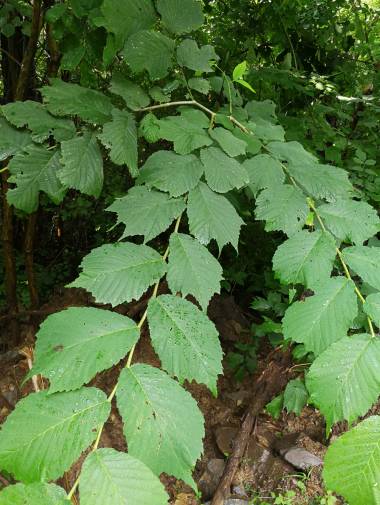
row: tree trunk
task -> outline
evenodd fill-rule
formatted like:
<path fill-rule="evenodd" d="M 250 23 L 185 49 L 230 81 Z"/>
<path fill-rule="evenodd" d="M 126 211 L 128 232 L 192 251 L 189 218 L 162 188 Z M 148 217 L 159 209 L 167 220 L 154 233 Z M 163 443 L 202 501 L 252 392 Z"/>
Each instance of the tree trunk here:
<path fill-rule="evenodd" d="M 31 27 L 31 34 L 25 51 L 23 57 L 15 95 L 15 99 L 20 101 L 24 99 L 29 86 L 29 83 L 41 27 L 42 10 L 41 9 L 41 0 L 34 0 Z M 34 269 L 34 239 L 36 230 L 37 218 L 37 212 L 29 215 L 25 235 L 24 249 L 25 259 L 25 266 L 28 283 L 28 287 L 30 298 L 30 306 L 33 310 L 39 306 L 39 298 Z"/>

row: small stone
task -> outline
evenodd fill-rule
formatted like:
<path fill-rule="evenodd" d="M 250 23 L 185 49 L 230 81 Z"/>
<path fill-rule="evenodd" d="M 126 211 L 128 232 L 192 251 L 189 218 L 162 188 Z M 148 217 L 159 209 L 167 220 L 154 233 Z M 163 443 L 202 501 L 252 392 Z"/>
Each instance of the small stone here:
<path fill-rule="evenodd" d="M 249 505 L 249 502 L 245 500 L 239 499 L 230 498 L 225 501 L 224 505 Z"/>
<path fill-rule="evenodd" d="M 248 496 L 244 487 L 245 486 L 239 485 L 234 485 L 232 489 L 233 494 L 236 495 L 244 497 L 248 497 Z"/>
<path fill-rule="evenodd" d="M 289 463 L 296 468 L 303 471 L 318 466 L 322 466 L 323 462 L 320 458 L 314 455 L 308 451 L 302 448 L 297 447 L 293 447 L 287 451 L 283 454 L 283 458 Z"/>

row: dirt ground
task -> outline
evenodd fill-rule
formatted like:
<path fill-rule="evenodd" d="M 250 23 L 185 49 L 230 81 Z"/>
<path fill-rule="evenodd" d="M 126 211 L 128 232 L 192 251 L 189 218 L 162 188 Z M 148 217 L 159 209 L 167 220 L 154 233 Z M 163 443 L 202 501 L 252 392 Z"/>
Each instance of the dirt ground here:
<path fill-rule="evenodd" d="M 315 457 L 323 459 L 328 443 L 325 437 L 325 424 L 318 412 L 310 406 L 306 406 L 299 417 L 283 411 L 279 419 L 275 420 L 264 411 L 258 417 L 245 454 L 231 487 L 231 496 L 255 503 L 274 502 L 271 493 L 284 494 L 292 489 L 296 494 L 292 503 L 301 505 L 320 503 L 317 498 L 325 495 L 321 477 L 322 467 L 316 466 L 301 472 L 282 457 L 284 446 L 303 448 Z M 205 387 L 194 383 L 185 386 L 197 401 L 205 417 L 206 435 L 204 441 L 204 452 L 195 469 L 194 476 L 202 495 L 201 502 L 197 499 L 193 491 L 182 482 L 170 476 L 162 475 L 161 478 L 169 493 L 172 505 L 194 505 L 206 502 L 211 499 L 222 474 L 225 463 L 231 451 L 234 438 L 240 429 L 243 417 L 254 400 L 251 393 L 253 385 L 265 366 L 268 348 L 259 350 L 259 361 L 257 370 L 253 376 L 246 376 L 242 382 L 237 382 L 225 363 L 224 375 L 219 378 L 217 399 Z M 33 329 L 26 318 L 21 325 L 21 345 L 0 355 L 0 424 L 4 421 L 19 399 L 33 391 L 32 380 L 22 385 L 23 379 L 29 368 L 33 353 L 34 335 Z M 218 328 L 225 354 L 233 348 L 233 343 L 244 338 L 249 332 L 249 315 L 243 313 L 231 297 L 221 297 L 212 300 L 209 314 Z M 47 313 L 60 310 L 69 306 L 81 306 L 94 303 L 82 290 L 64 289 L 42 308 L 40 320 L 44 318 L 43 311 Z M 127 447 L 122 431 L 122 421 L 114 404 L 112 412 L 103 432 L 100 445 L 126 451 Z M 154 366 L 161 365 L 150 343 L 148 333 L 145 328 L 133 358 L 135 362 L 143 361 Z M 112 369 L 97 375 L 92 384 L 108 393 L 113 389 L 124 362 Z M 58 483 L 68 490 L 75 481 L 85 454 Z M 135 316 L 144 310 L 144 302 L 117 307 L 118 312 Z M 332 439 L 346 428 L 343 424 L 335 428 Z M 6 483 L 6 479 L 0 477 L 0 488 Z"/>

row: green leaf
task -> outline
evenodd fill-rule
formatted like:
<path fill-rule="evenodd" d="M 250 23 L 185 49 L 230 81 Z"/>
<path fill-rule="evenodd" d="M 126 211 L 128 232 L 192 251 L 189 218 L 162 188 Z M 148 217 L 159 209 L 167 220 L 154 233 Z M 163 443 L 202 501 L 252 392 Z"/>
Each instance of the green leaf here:
<path fill-rule="evenodd" d="M 272 142 L 267 145 L 267 149 L 281 162 L 286 162 L 290 165 L 302 165 L 306 166 L 309 165 L 314 166 L 318 163 L 318 159 L 313 155 L 304 149 L 304 148 L 300 143 L 296 141 L 287 142 L 283 142 L 275 141 L 277 142 Z"/>
<path fill-rule="evenodd" d="M 68 286 L 73 287 L 81 287 L 92 293 L 98 303 L 110 303 L 113 307 L 124 302 L 128 302 L 134 299 L 138 300 L 145 291 L 166 273 L 166 264 L 162 261 L 162 257 L 153 249 L 145 245 L 138 245 L 131 243 L 118 243 L 116 244 L 107 244 L 92 250 L 82 261 L 81 266 L 82 272 L 76 280 Z"/>
<path fill-rule="evenodd" d="M 236 81 L 236 83 L 250 90 L 251 92 L 256 93 L 256 92 L 250 84 L 246 81 L 242 79 L 240 79 Z"/>
<path fill-rule="evenodd" d="M 17 185 L 7 191 L 7 199 L 10 204 L 27 213 L 31 213 L 37 210 L 39 203 L 39 192 L 44 191 L 54 203 L 58 204 L 62 201 L 65 191 L 65 189 L 58 178 L 59 170 L 63 168 L 60 162 L 60 155 L 59 151 L 48 151 L 45 147 L 41 147 L 36 145 L 31 145 L 25 149 L 25 151 L 18 154 L 9 162 L 9 170 L 11 174 L 8 181 Z"/>
<path fill-rule="evenodd" d="M 121 46 L 122 42 L 138 31 L 152 28 L 156 22 L 157 18 L 152 0 L 140 0 L 137 2 L 134 0 L 124 0 L 121 2 L 116 2 L 113 0 L 104 0 L 101 8 L 104 18 L 104 25 L 108 31 L 114 33 Z"/>
<path fill-rule="evenodd" d="M 192 107 L 182 106 L 177 109 L 181 116 L 194 126 L 199 128 L 208 129 L 210 126 L 211 121 L 205 113 L 198 109 Z"/>
<path fill-rule="evenodd" d="M 267 99 L 268 100 L 260 101 L 252 100 L 248 102 L 245 108 L 250 118 L 254 121 L 259 117 L 268 121 L 275 123 L 277 122 L 276 111 L 275 113 L 276 108 L 276 104 L 271 100 Z"/>
<path fill-rule="evenodd" d="M 298 379 L 294 379 L 289 381 L 285 389 L 283 402 L 284 408 L 286 408 L 288 412 L 294 412 L 298 416 L 300 415 L 303 408 L 306 404 L 308 399 L 308 394 L 304 384 L 302 380 Z"/>
<path fill-rule="evenodd" d="M 194 379 L 199 383 L 205 383 L 216 396 L 218 390 L 216 385 L 218 374 L 222 373 L 222 351 L 215 326 L 208 318 L 206 314 L 198 309 L 194 304 L 182 298 L 172 295 L 163 295 L 150 300 L 148 306 L 148 320 L 152 344 L 160 359 L 163 367 L 169 374 L 178 378 L 181 383 L 186 379 L 190 381 Z"/>
<path fill-rule="evenodd" d="M 95 388 L 83 388 L 76 391 L 50 395 L 48 391 L 33 393 L 18 402 L 16 408 L 7 418 L 0 432 L 0 468 L 10 473 L 18 480 L 22 480 L 26 483 L 42 480 L 56 480 L 64 474 L 79 457 L 84 450 L 95 440 L 100 425 L 104 423 L 110 414 L 110 404 L 102 391 Z"/>
<path fill-rule="evenodd" d="M 373 416 L 364 420 L 348 432 L 342 435 L 330 445 L 324 460 L 324 466 L 323 477 L 327 488 L 336 492 L 344 498 L 351 505 L 379 505 L 379 493 L 378 488 L 380 480 L 380 416 Z"/>
<path fill-rule="evenodd" d="M 378 399 L 380 387 L 380 340 L 365 334 L 356 334 L 351 337 L 346 337 L 335 343 L 314 361 L 307 375 L 306 384 L 310 394 L 310 399 L 322 413 L 326 419 L 328 432 L 335 422 L 346 420 L 350 423 L 356 420 L 359 416 L 363 416 Z"/>
<path fill-rule="evenodd" d="M 279 419 L 283 408 L 283 404 L 284 396 L 282 392 L 281 394 L 272 399 L 265 407 L 266 411 L 275 419 Z"/>
<path fill-rule="evenodd" d="M 313 197 L 319 199 L 325 199 L 332 202 L 340 198 L 350 198 L 353 188 L 349 180 L 347 171 L 333 166 L 320 164 L 310 165 L 306 164 L 298 165 L 291 164 L 288 169 L 290 174 L 296 181 L 300 185 Z"/>
<path fill-rule="evenodd" d="M 202 244 L 207 245 L 213 238 L 217 242 L 220 250 L 229 242 L 237 251 L 240 231 L 241 227 L 244 223 L 230 202 L 224 196 L 214 193 L 205 183 L 200 182 L 197 187 L 190 192 L 188 198 L 188 205 L 187 209 L 190 231 Z"/>
<path fill-rule="evenodd" d="M 141 121 L 139 127 L 139 134 L 143 136 L 149 143 L 154 143 L 160 140 L 161 136 L 160 129 L 160 122 L 156 116 L 152 113 L 147 113 Z"/>
<path fill-rule="evenodd" d="M 177 197 L 186 193 L 197 185 L 204 171 L 202 165 L 197 157 L 191 154 L 187 155 L 179 155 L 167 150 L 162 150 L 154 153 L 150 156 L 141 169 L 137 182 L 141 184 L 145 183 L 148 187 L 154 187 L 163 191 L 169 192 L 171 196 Z"/>
<path fill-rule="evenodd" d="M 380 250 L 378 247 L 360 246 L 351 246 L 353 247 L 348 247 L 343 250 L 343 257 L 348 266 L 353 270 L 366 282 L 371 286 L 378 290 L 380 285 Z"/>
<path fill-rule="evenodd" d="M 45 86 L 40 90 L 49 111 L 53 114 L 60 116 L 71 115 L 76 115 L 85 120 L 97 124 L 103 124 L 109 120 L 113 106 L 109 98 L 100 92 L 74 84 L 65 82 L 59 79 L 51 79 L 52 86 Z"/>
<path fill-rule="evenodd" d="M 260 193 L 256 201 L 256 208 L 255 213 L 257 219 L 266 221 L 265 228 L 266 231 L 282 231 L 290 236 L 303 228 L 309 209 L 305 198 L 303 194 L 299 189 L 287 184 L 284 184 L 265 189 Z"/>
<path fill-rule="evenodd" d="M 200 93 L 207 95 L 210 91 L 211 88 L 210 83 L 208 80 L 200 77 L 193 77 L 195 78 L 190 78 L 188 81 L 188 86 L 192 89 Z"/>
<path fill-rule="evenodd" d="M 254 121 L 248 123 L 249 127 L 252 131 L 257 137 L 265 142 L 274 141 L 279 141 L 283 144 L 285 132 L 282 126 L 274 124 L 271 122 L 261 118 L 257 117 Z"/>
<path fill-rule="evenodd" d="M 376 234 L 380 229 L 380 220 L 375 209 L 364 201 L 344 200 L 328 204 L 321 205 L 317 210 L 327 227 L 338 239 L 356 244 L 361 244 L 366 240 Z"/>
<path fill-rule="evenodd" d="M 132 35 L 127 42 L 122 52 L 123 56 L 133 72 L 138 73 L 147 70 L 152 80 L 164 78 L 168 73 L 168 69 L 172 68 L 172 60 L 174 52 L 175 44 L 173 40 L 158 32 L 154 31 L 143 30 Z"/>
<path fill-rule="evenodd" d="M 0 117 L 0 162 L 23 151 L 26 147 L 32 143 L 31 137 L 29 133 L 25 131 L 20 131 L 15 128 L 11 127 L 8 122 L 4 118 Z"/>
<path fill-rule="evenodd" d="M 117 404 L 124 423 L 124 432 L 128 445 L 128 453 L 142 461 L 157 475 L 163 472 L 181 479 L 194 488 L 196 488 L 191 472 L 202 451 L 202 439 L 204 435 L 204 420 L 196 402 L 180 385 L 161 370 L 144 364 L 137 364 L 121 371 L 117 395 Z"/>
<path fill-rule="evenodd" d="M 204 22 L 204 18 L 202 10 L 202 4 L 197 0 L 157 0 L 157 9 L 162 18 L 162 22 L 168 30 L 176 34 L 184 34 L 196 30 L 202 26 Z"/>
<path fill-rule="evenodd" d="M 130 109 L 134 110 L 146 107 L 150 104 L 150 99 L 147 93 L 143 89 L 143 88 L 134 82 L 128 79 L 120 72 L 117 72 L 113 74 L 111 82 L 110 91 L 114 94 L 121 96 L 127 105 Z"/>
<path fill-rule="evenodd" d="M 118 216 L 118 223 L 123 223 L 125 226 L 124 232 L 121 238 L 137 235 L 144 235 L 144 243 L 149 241 L 166 230 L 170 225 L 185 209 L 185 202 L 181 199 L 173 199 L 168 195 L 148 188 L 144 186 L 135 186 L 130 189 L 125 197 L 116 200 L 107 210 L 112 212 L 116 212 Z"/>
<path fill-rule="evenodd" d="M 233 81 L 236 81 L 242 78 L 245 74 L 247 70 L 247 61 L 244 61 L 235 66 L 235 67 L 233 71 Z"/>
<path fill-rule="evenodd" d="M 62 153 L 61 162 L 63 166 L 58 175 L 61 182 L 68 187 L 74 188 L 85 194 L 96 197 L 100 195 L 103 184 L 103 160 L 97 140 L 96 135 L 89 132 L 85 132 L 82 136 L 61 143 Z"/>
<path fill-rule="evenodd" d="M 236 127 L 233 131 L 234 136 L 244 141 L 247 145 L 246 149 L 249 154 L 255 155 L 260 152 L 261 148 L 262 148 L 262 144 L 258 138 L 254 135 L 252 133 L 248 133 L 243 131 Z"/>
<path fill-rule="evenodd" d="M 220 146 L 229 156 L 234 157 L 245 154 L 246 150 L 247 144 L 244 140 L 239 139 L 232 133 L 224 128 L 218 127 L 210 130 L 210 135 Z"/>
<path fill-rule="evenodd" d="M 201 147 L 211 145 L 212 141 L 207 133 L 203 124 L 196 124 L 183 115 L 181 116 L 173 116 L 167 117 L 159 121 L 161 138 L 174 142 L 174 150 L 179 154 L 187 154 Z"/>
<path fill-rule="evenodd" d="M 318 285 L 322 281 L 327 280 L 330 276 L 336 255 L 336 246 L 333 238 L 328 232 L 318 231 L 310 232 L 306 230 L 302 230 L 294 235 L 277 248 L 276 252 L 273 258 L 273 268 L 277 277 L 282 284 L 302 284 L 308 288 L 312 288 Z"/>
<path fill-rule="evenodd" d="M 367 296 L 364 305 L 363 303 L 363 308 L 366 314 L 374 321 L 376 325 L 380 328 L 380 293 L 374 293 Z"/>
<path fill-rule="evenodd" d="M 220 284 L 223 272 L 219 263 L 209 251 L 195 239 L 187 235 L 178 233 L 173 233 L 170 238 L 170 252 L 169 257 L 167 279 L 170 290 L 174 293 L 181 292 L 183 297 L 189 294 L 193 295 L 199 302 L 205 311 L 214 293 L 220 293 Z"/>
<path fill-rule="evenodd" d="M 233 189 L 239 189 L 248 184 L 249 178 L 245 169 L 239 162 L 225 154 L 221 149 L 214 147 L 209 147 L 209 148 L 201 150 L 200 155 L 205 172 L 205 176 L 207 183 L 212 190 L 221 193 L 225 193 Z"/>
<path fill-rule="evenodd" d="M 307 351 L 312 351 L 315 355 L 319 355 L 333 343 L 345 337 L 358 312 L 357 302 L 353 282 L 343 277 L 337 277 L 329 279 L 316 288 L 316 294 L 303 301 L 296 302 L 287 309 L 283 322 L 284 337 L 299 343 L 304 343 Z"/>
<path fill-rule="evenodd" d="M 243 165 L 247 172 L 249 177 L 249 186 L 256 196 L 260 189 L 269 188 L 280 185 L 285 181 L 285 175 L 280 163 L 267 154 L 260 154 L 244 161 Z"/>
<path fill-rule="evenodd" d="M 0 505 L 70 505 L 70 502 L 64 490 L 54 484 L 38 483 L 34 483 L 26 485 L 21 483 L 14 485 L 9 485 L 0 492 Z"/>
<path fill-rule="evenodd" d="M 151 470 L 140 461 L 125 453 L 107 448 L 103 448 L 89 454 L 83 465 L 80 483 L 80 497 L 82 505 L 125 505 L 129 503 L 136 505 L 166 505 L 168 501 L 168 496 L 158 477 L 153 474 Z"/>
<path fill-rule="evenodd" d="M 210 61 L 218 61 L 219 59 L 213 46 L 206 45 L 199 48 L 197 42 L 192 39 L 184 39 L 178 47 L 177 52 L 177 60 L 180 66 L 183 66 L 195 71 L 202 72 L 211 72 L 214 70 L 210 64 Z"/>
<path fill-rule="evenodd" d="M 28 376 L 29 378 L 36 374 L 41 374 L 50 380 L 49 393 L 74 390 L 89 382 L 97 373 L 107 369 L 118 363 L 129 351 L 139 338 L 139 330 L 134 322 L 127 317 L 110 311 L 87 307 L 72 307 L 66 310 L 50 315 L 42 324 L 37 334 L 37 340 L 34 365 Z"/>
<path fill-rule="evenodd" d="M 36 142 L 43 142 L 51 136 L 52 136 L 58 141 L 68 140 L 75 135 L 75 128 L 74 123 L 70 120 L 56 118 L 50 114 L 43 105 L 37 102 L 26 100 L 28 101 L 10 103 L 1 107 L 3 113 L 7 120 L 13 125 L 19 128 L 26 126 L 32 131 L 32 139 Z"/>
<path fill-rule="evenodd" d="M 137 139 L 137 130 L 134 117 L 132 114 L 125 110 L 114 109 L 112 112 L 112 122 L 106 123 L 103 127 L 103 132 L 98 137 L 106 148 L 110 149 L 110 157 L 113 162 L 118 165 L 126 165 L 134 178 L 138 175 L 138 162 Z"/>

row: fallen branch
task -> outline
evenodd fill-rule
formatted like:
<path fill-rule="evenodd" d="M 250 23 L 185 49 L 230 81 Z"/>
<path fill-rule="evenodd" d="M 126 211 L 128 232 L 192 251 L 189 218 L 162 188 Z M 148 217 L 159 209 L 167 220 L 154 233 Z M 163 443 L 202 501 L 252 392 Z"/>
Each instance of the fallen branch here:
<path fill-rule="evenodd" d="M 214 496 L 210 505 L 223 505 L 230 492 L 230 488 L 234 477 L 246 449 L 257 417 L 268 402 L 275 396 L 284 389 L 288 380 L 290 360 L 290 353 L 288 352 L 283 354 L 280 360 L 271 359 L 269 356 L 268 364 L 256 383 L 252 391 L 253 402 L 247 410 L 241 428 L 234 441 L 233 448 Z"/>

